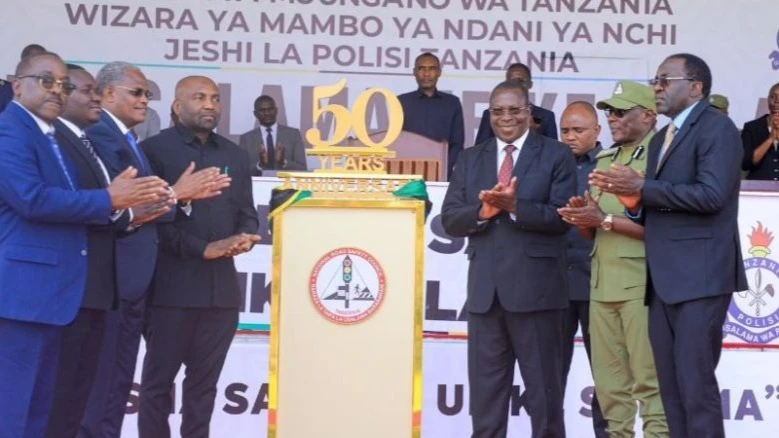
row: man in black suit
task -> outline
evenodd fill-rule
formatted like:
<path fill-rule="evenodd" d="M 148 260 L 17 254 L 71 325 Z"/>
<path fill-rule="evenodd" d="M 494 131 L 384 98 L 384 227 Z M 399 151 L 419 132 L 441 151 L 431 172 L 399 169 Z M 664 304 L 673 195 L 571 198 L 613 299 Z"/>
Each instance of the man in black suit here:
<path fill-rule="evenodd" d="M 176 86 L 174 109 L 180 122 L 145 141 L 142 145 L 156 173 L 164 179 L 172 181 L 194 160 L 199 167 L 218 166 L 232 177 L 232 186 L 217 197 L 192 204 L 192 214 L 188 216 L 179 214 L 175 221 L 160 226 L 161 249 L 158 261 L 158 271 L 165 274 L 155 276 L 151 289 L 152 300 L 147 333 L 147 350 L 143 366 L 138 423 L 140 438 L 170 438 L 168 417 L 174 407 L 170 389 L 183 363 L 186 367 L 183 389 L 181 437 L 207 437 L 215 400 L 217 382 L 238 323 L 238 311 L 242 299 L 233 256 L 250 250 L 261 237 L 256 234 L 259 224 L 252 194 L 251 163 L 246 152 L 227 139 L 214 133 L 221 113 L 219 89 L 211 79 L 198 76 L 183 78 Z"/>
<path fill-rule="evenodd" d="M 87 261 L 87 275 L 83 301 L 75 320 L 63 330 L 59 362 L 51 416 L 48 425 L 47 438 L 76 437 L 93 383 L 105 327 L 106 312 L 116 306 L 118 300 L 116 286 L 115 263 L 115 230 L 129 226 L 129 211 L 122 210 L 114 213 L 111 218 L 112 224 L 89 227 L 87 237 L 88 250 Z M 98 121 L 100 114 L 100 100 L 94 78 L 83 68 L 69 63 L 68 70 L 71 83 L 76 87 L 66 103 L 61 117 L 54 122 L 55 136 L 64 154 L 75 167 L 78 187 L 82 189 L 105 189 L 111 181 L 107 168 L 97 155 L 84 131 L 90 125 Z M 163 212 L 171 208 L 166 202 L 159 205 Z"/>
<path fill-rule="evenodd" d="M 531 103 L 530 106 L 536 132 L 547 137 L 557 140 L 558 136 L 555 114 L 551 111 L 535 105 Z M 529 90 L 532 88 L 533 84 L 531 72 L 528 66 L 522 63 L 515 63 L 510 65 L 506 72 L 506 80 L 511 81 L 518 81 Z M 491 126 L 488 108 L 484 110 L 474 143 L 479 144 L 496 136 Z"/>
<path fill-rule="evenodd" d="M 745 123 L 741 135 L 744 151 L 742 169 L 748 172 L 746 178 L 750 180 L 768 180 L 779 181 L 779 82 L 770 87 L 768 98 L 769 113 L 752 121 Z"/>
<path fill-rule="evenodd" d="M 133 380 L 145 313 L 147 291 L 155 271 L 158 248 L 157 222 L 172 221 L 177 213 L 188 214 L 191 200 L 215 196 L 228 183 L 215 167 L 194 172 L 193 163 L 187 166 L 170 188 L 170 196 L 176 199 L 176 207 L 164 215 L 154 206 L 131 210 L 132 219 L 129 228 L 119 235 L 116 245 L 117 280 L 119 296 L 119 309 L 109 313 L 97 373 L 80 432 L 82 437 L 119 437 Z M 110 62 L 98 72 L 96 80 L 102 107 L 99 121 L 86 130 L 93 146 L 112 176 L 129 165 L 138 169 L 140 175 L 153 175 L 153 170 L 146 156 L 138 145 L 132 128 L 145 120 L 150 94 L 147 81 L 140 69 L 126 62 Z"/>
<path fill-rule="evenodd" d="M 490 120 L 497 137 L 462 151 L 442 206 L 442 219 L 446 232 L 453 236 L 470 238 L 465 252 L 469 261 L 466 309 L 468 313 L 468 367 L 473 437 L 505 437 L 507 433 L 508 407 L 513 382 L 514 364 L 518 362 L 527 397 L 526 404 L 532 427 L 532 437 L 564 437 L 562 377 L 563 315 L 568 305 L 565 256 L 568 228 L 555 211 L 576 193 L 576 169 L 573 155 L 567 145 L 529 131 L 531 115 L 527 90 L 520 82 L 506 81 L 495 87 L 490 98 Z"/>
<path fill-rule="evenodd" d="M 742 149 L 737 128 L 729 118 L 710 106 L 707 100 L 712 84 L 711 72 L 703 60 L 691 54 L 676 54 L 665 59 L 651 83 L 654 87 L 658 112 L 671 118 L 671 122 L 656 135 L 650 143 L 646 179 L 628 167 L 616 165 L 605 171 L 595 169 L 590 182 L 603 191 L 616 194 L 634 218 L 644 224 L 648 270 L 647 299 L 649 306 L 649 334 L 655 359 L 662 401 L 672 437 L 720 438 L 725 437 L 719 387 L 715 373 L 722 349 L 722 328 L 733 291 L 747 290 L 737 222 Z"/>

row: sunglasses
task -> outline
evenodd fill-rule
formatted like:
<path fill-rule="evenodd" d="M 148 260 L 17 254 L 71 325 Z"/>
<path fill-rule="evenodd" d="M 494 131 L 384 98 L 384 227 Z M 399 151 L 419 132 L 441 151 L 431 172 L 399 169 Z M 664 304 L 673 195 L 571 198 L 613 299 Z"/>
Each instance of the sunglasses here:
<path fill-rule="evenodd" d="M 695 77 L 677 76 L 666 76 L 664 77 L 656 77 L 652 79 L 648 80 L 649 85 L 654 87 L 654 86 L 658 85 L 663 88 L 665 88 L 669 85 L 671 81 L 687 80 L 688 81 L 696 81 Z"/>
<path fill-rule="evenodd" d="M 499 117 L 508 114 L 514 116 L 520 115 L 522 111 L 523 111 L 529 108 L 527 104 L 526 106 L 517 107 L 501 108 L 489 108 L 488 110 L 491 115 Z"/>
<path fill-rule="evenodd" d="M 144 96 L 148 99 L 152 98 L 153 94 L 152 92 L 143 88 L 137 87 L 139 88 L 134 88 L 118 85 L 114 87 L 125 90 L 131 95 L 137 98 Z"/>
<path fill-rule="evenodd" d="M 64 95 L 70 95 L 77 87 L 73 84 L 67 80 L 55 80 L 53 77 L 45 75 L 26 75 L 17 77 L 17 79 L 25 79 L 30 78 L 37 79 L 40 86 L 44 89 L 48 90 L 52 90 L 56 84 Z"/>
<path fill-rule="evenodd" d="M 633 108 L 625 109 L 609 108 L 604 111 L 607 117 L 613 116 L 620 119 L 624 117 L 627 113 L 638 107 L 631 107 Z"/>

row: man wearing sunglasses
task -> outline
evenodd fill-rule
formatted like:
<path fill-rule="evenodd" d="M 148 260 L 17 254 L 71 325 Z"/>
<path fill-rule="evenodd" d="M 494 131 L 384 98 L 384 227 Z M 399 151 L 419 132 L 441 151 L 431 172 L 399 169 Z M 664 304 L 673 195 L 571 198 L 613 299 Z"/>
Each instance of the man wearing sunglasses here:
<path fill-rule="evenodd" d="M 733 291 L 748 290 L 742 258 L 737 218 L 740 182 L 740 166 L 743 153 L 738 129 L 730 119 L 710 106 L 707 100 L 712 86 L 711 70 L 703 60 L 692 54 L 676 54 L 665 59 L 650 82 L 654 88 L 657 110 L 672 120 L 650 141 L 646 177 L 627 166 L 616 164 L 607 170 L 596 169 L 591 176 L 591 184 L 606 192 L 615 194 L 638 222 L 644 225 L 647 268 L 646 300 L 649 305 L 649 333 L 660 386 L 660 393 L 671 437 L 696 437 L 721 438 L 725 437 L 720 392 L 715 372 L 722 349 L 722 328 Z"/>
<path fill-rule="evenodd" d="M 61 59 L 55 54 L 46 53 L 25 58 L 18 65 L 13 87 L 15 99 L 0 116 L 0 256 L 0 387 L 0 435 L 10 437 L 44 437 L 51 408 L 63 326 L 72 323 L 82 303 L 87 276 L 89 247 L 86 225 L 110 226 L 110 219 L 119 210 L 158 201 L 166 196 L 165 182 L 156 177 L 136 178 L 137 170 L 126 168 L 106 187 L 89 189 L 81 186 L 72 162 L 63 152 L 55 136 L 54 124 L 75 88 Z"/>
<path fill-rule="evenodd" d="M 116 232 L 125 229 L 129 223 L 129 210 L 124 210 L 111 217 L 111 224 L 89 227 L 87 237 L 89 251 L 87 257 L 87 275 L 83 299 L 75 320 L 64 328 L 51 416 L 46 437 L 51 438 L 76 437 L 93 383 L 104 332 L 107 312 L 118 304 L 115 269 L 115 250 Z M 98 189 L 107 187 L 111 180 L 108 169 L 95 152 L 84 130 L 99 120 L 101 109 L 95 81 L 91 74 L 79 66 L 67 64 L 70 79 L 75 88 L 67 100 L 62 115 L 55 123 L 55 136 L 62 150 L 76 171 L 76 181 L 79 187 L 89 189 Z M 167 211 L 171 207 L 169 201 L 159 204 L 161 209 Z"/>
<path fill-rule="evenodd" d="M 507 437 L 508 407 L 517 362 L 524 383 L 527 409 L 530 417 L 533 438 L 561 438 L 565 436 L 562 384 L 563 352 L 563 315 L 569 304 L 566 280 L 565 252 L 568 227 L 556 212 L 576 192 L 576 174 L 574 158 L 568 146 L 530 131 L 531 116 L 527 89 L 520 82 L 506 81 L 495 87 L 490 98 L 490 118 L 495 137 L 462 152 L 456 166 L 442 206 L 442 219 L 445 231 L 451 236 L 468 237 L 469 243 L 465 251 L 469 264 L 467 295 L 468 343 L 468 371 L 473 437 Z"/>
<path fill-rule="evenodd" d="M 170 222 L 179 214 L 190 215 L 192 210 L 191 201 L 215 196 L 228 184 L 218 168 L 207 168 L 195 172 L 193 162 L 167 191 L 176 201 L 176 206 L 167 213 L 156 205 L 148 205 L 131 211 L 132 216 L 131 225 L 118 239 L 116 256 L 119 309 L 109 313 L 96 377 L 82 424 L 81 437 L 119 437 L 126 406 L 133 380 L 146 308 L 146 296 L 156 265 L 158 245 L 157 221 Z M 141 175 L 154 175 L 147 157 L 139 146 L 132 128 L 145 120 L 151 94 L 146 78 L 140 69 L 129 63 L 117 61 L 104 65 L 96 76 L 97 90 L 101 97 L 102 109 L 99 122 L 89 127 L 87 131 L 95 149 L 112 174 L 129 165 L 136 167 Z"/>
<path fill-rule="evenodd" d="M 597 396 L 611 436 L 618 437 L 633 436 L 638 402 L 645 437 L 663 437 L 669 434 L 660 396 L 654 362 L 648 336 L 648 312 L 644 302 L 646 277 L 643 227 L 625 216 L 623 207 L 616 196 L 595 189 L 590 193 L 574 198 L 559 212 L 565 221 L 578 228 L 581 234 L 593 241 L 590 300 L 590 336 L 592 344 L 592 366 Z M 606 111 L 609 126 L 614 144 L 599 154 L 596 169 L 607 169 L 612 165 L 623 165 L 640 172 L 645 172 L 648 146 L 655 133 L 656 109 L 653 89 L 647 85 L 629 81 L 617 82 L 612 97 L 597 103 L 597 108 Z"/>

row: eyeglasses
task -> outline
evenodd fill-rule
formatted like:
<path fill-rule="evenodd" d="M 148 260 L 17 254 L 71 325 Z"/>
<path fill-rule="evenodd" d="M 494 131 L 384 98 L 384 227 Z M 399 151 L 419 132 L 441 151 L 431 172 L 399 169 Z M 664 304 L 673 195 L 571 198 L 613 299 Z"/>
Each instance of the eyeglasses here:
<path fill-rule="evenodd" d="M 138 87 L 139 88 L 134 88 L 118 85 L 114 87 L 126 90 L 131 95 L 137 98 L 144 96 L 148 99 L 151 99 L 153 95 L 151 91 Z"/>
<path fill-rule="evenodd" d="M 73 84 L 67 80 L 55 80 L 53 77 L 45 75 L 27 75 L 23 76 L 18 76 L 17 79 L 33 78 L 38 80 L 40 86 L 47 90 L 52 90 L 55 85 L 59 87 L 63 94 L 70 95 L 77 87 Z"/>
<path fill-rule="evenodd" d="M 606 116 L 609 117 L 613 115 L 616 118 L 622 119 L 627 113 L 638 107 L 631 107 L 633 108 L 626 109 L 608 108 L 604 111 Z"/>
<path fill-rule="evenodd" d="M 500 108 L 489 108 L 488 110 L 492 116 L 496 116 L 499 117 L 508 114 L 514 116 L 520 115 L 522 111 L 523 111 L 529 108 L 529 104 L 525 106 L 518 107 Z"/>
<path fill-rule="evenodd" d="M 697 79 L 693 77 L 679 76 L 666 76 L 664 77 L 656 77 L 648 81 L 649 85 L 654 87 L 659 84 L 663 88 L 667 87 L 671 81 L 685 80 L 690 81 L 696 81 Z"/>

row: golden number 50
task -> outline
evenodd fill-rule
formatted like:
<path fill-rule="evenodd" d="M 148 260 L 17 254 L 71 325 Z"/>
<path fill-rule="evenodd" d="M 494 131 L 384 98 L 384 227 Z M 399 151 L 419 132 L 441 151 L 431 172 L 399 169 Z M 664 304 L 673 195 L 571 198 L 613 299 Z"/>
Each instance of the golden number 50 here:
<path fill-rule="evenodd" d="M 356 137 L 361 143 L 372 149 L 386 149 L 400 134 L 403 124 L 403 112 L 399 101 L 393 92 L 385 88 L 371 88 L 364 91 L 357 97 L 351 112 L 344 106 L 336 104 L 321 105 L 321 99 L 333 97 L 346 87 L 346 79 L 341 79 L 335 85 L 318 86 L 313 89 L 313 118 L 314 124 L 324 114 L 328 113 L 332 114 L 335 125 L 333 136 L 329 140 L 323 139 L 321 131 L 315 127 L 306 130 L 306 140 L 316 148 L 324 148 L 338 145 L 346 139 L 349 132 L 353 129 Z M 366 118 L 368 102 L 374 94 L 379 94 L 384 97 L 389 107 L 389 122 L 386 134 L 380 142 L 376 142 L 370 137 L 366 123 Z"/>

